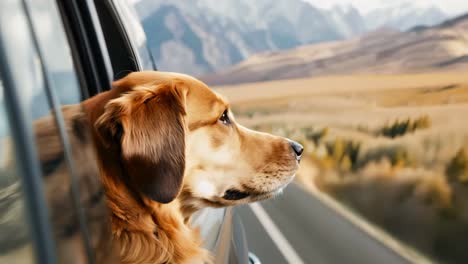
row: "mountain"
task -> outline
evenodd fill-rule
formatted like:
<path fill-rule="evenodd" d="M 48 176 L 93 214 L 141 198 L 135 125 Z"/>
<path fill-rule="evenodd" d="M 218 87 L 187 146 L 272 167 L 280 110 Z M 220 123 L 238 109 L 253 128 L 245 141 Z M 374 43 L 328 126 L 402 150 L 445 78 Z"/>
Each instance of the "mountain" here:
<path fill-rule="evenodd" d="M 160 69 L 180 71 L 195 75 L 220 69 L 236 63 L 258 52 L 287 49 L 306 44 L 343 39 L 362 33 L 365 29 L 364 21 L 358 11 L 352 7 L 330 10 L 319 9 L 301 0 L 222 0 L 165 1 L 159 0 L 144 0 L 136 3 L 136 9 L 142 18 L 142 22 L 148 37 L 148 42 Z"/>
<path fill-rule="evenodd" d="M 364 18 L 361 14 L 356 8 L 351 5 L 336 5 L 326 12 L 328 18 L 334 26 L 336 31 L 345 38 L 349 38 L 354 37 L 363 33 L 367 31 L 367 26 Z"/>
<path fill-rule="evenodd" d="M 440 23 L 448 18 L 448 15 L 444 13 L 441 9 L 435 6 L 422 6 L 417 4 L 417 2 L 404 0 L 402 1 L 390 1 L 382 2 L 382 5 L 378 8 L 371 11 L 364 16 L 364 19 L 368 30 L 374 30 L 381 27 L 389 27 L 403 31 L 405 31 L 411 28 L 419 25 L 432 26 Z"/>
<path fill-rule="evenodd" d="M 401 73 L 468 68 L 468 14 L 432 27 L 417 27 L 405 32 L 384 28 L 368 33 L 360 37 L 348 40 L 323 43 L 314 45 L 307 45 L 283 51 L 267 52 L 255 55 L 244 61 L 230 68 L 215 74 L 202 76 L 201 79 L 212 85 L 230 84 L 305 77 L 325 75 L 361 73 Z"/>
<path fill-rule="evenodd" d="M 401 4 L 403 0 L 397 0 L 398 5 L 386 5 L 364 16 L 351 5 L 337 5 L 328 10 L 317 8 L 302 0 L 183 0 L 175 1 L 153 0 L 140 0 L 135 5 L 147 34 L 148 43 L 159 69 L 199 75 L 224 69 L 245 59 L 259 52 L 276 51 L 294 48 L 303 45 L 348 39 L 358 36 L 372 29 L 385 25 L 399 29 L 405 29 L 418 25 L 429 25 L 443 16 L 440 10 L 434 8 L 420 7 L 413 4 Z"/>

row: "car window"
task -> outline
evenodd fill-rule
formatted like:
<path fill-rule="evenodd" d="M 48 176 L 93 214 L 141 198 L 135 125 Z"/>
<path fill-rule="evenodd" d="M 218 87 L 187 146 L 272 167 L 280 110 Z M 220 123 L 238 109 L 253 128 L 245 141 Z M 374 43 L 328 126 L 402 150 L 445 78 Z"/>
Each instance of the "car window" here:
<path fill-rule="evenodd" d="M 21 182 L 18 173 L 14 156 L 14 146 L 10 138 L 11 133 L 5 107 L 2 80 L 0 75 L 0 213 L 0 263 L 34 263 L 34 258 L 32 248 L 30 229 L 25 211 L 25 200 Z"/>
<path fill-rule="evenodd" d="M 55 253 L 59 263 L 87 263 L 89 258 L 96 257 L 98 261 L 106 257 L 112 256 L 111 248 L 110 229 L 104 203 L 104 195 L 99 182 L 97 167 L 93 154 L 93 148 L 85 116 L 79 103 L 81 96 L 71 53 L 55 2 L 50 0 L 38 1 L 10 1 L 1 4 L 1 24 L 0 28 L 3 52 L 6 56 L 5 63 L 1 67 L 7 68 L 15 89 L 13 93 L 18 103 L 26 128 L 25 135 L 31 136 L 33 140 L 22 138 L 16 139 L 30 143 L 31 155 L 36 158 L 40 167 L 42 178 L 36 182 L 38 191 L 41 192 L 47 205 L 37 209 L 46 215 L 49 221 L 46 225 L 46 229 L 39 231 L 47 233 L 47 229 L 50 225 L 53 241 L 45 240 L 55 249 L 48 256 Z M 10 136 L 4 131 L 0 131 L 7 142 L 11 141 Z M 13 151 L 15 147 L 10 145 L 2 151 Z M 6 21 L 13 23 L 15 28 L 6 26 Z M 10 162 L 5 165 L 9 168 L 15 164 Z M 33 166 L 34 164 L 20 164 L 24 166 Z"/>
<path fill-rule="evenodd" d="M 62 130 L 62 138 L 65 143 L 62 147 L 63 152 L 61 157 L 64 168 L 56 167 L 54 171 L 48 171 L 43 173 L 61 177 L 58 181 L 67 182 L 69 190 L 64 190 L 69 200 L 75 202 L 74 212 L 70 214 L 70 220 L 62 217 L 61 221 L 66 221 L 68 226 L 70 221 L 83 221 L 80 226 L 76 226 L 83 237 L 84 248 L 92 258 L 95 254 L 99 261 L 111 255 L 110 228 L 107 223 L 108 218 L 103 191 L 99 179 L 99 175 L 90 132 L 86 117 L 80 104 L 81 94 L 71 52 L 55 1 L 51 0 L 30 1 L 31 18 L 34 30 L 37 36 L 39 49 L 42 53 L 43 63 L 49 79 L 48 88 L 55 108 L 59 109 L 54 116 L 57 121 L 57 128 Z M 43 119 L 36 124 L 42 129 Z M 99 247 L 99 252 L 92 251 Z M 59 201 L 52 197 L 52 201 Z M 52 119 L 45 122 L 53 122 Z M 64 206 L 58 204 L 52 206 Z M 47 187 L 50 182 L 46 182 Z"/>
<path fill-rule="evenodd" d="M 112 1 L 115 5 L 119 14 L 121 22 L 122 22 L 125 28 L 132 45 L 137 52 L 136 56 L 140 62 L 140 66 L 141 70 L 154 70 L 155 66 L 147 45 L 147 39 L 143 28 L 139 20 L 138 15 L 133 5 L 129 4 L 127 0 L 114 0 Z"/>
<path fill-rule="evenodd" d="M 61 104 L 76 104 L 80 102 L 81 96 L 79 87 L 72 59 L 71 52 L 58 11 L 57 7 L 52 0 L 40 0 L 38 1 L 29 1 L 33 29 L 37 37 L 39 45 L 43 54 L 43 62 L 47 68 L 47 71 L 50 76 L 53 83 L 52 87 L 58 98 Z"/>
<path fill-rule="evenodd" d="M 59 260 L 71 259 L 70 261 L 78 263 L 86 260 L 86 255 L 76 209 L 72 200 L 70 192 L 71 180 L 69 168 L 64 155 L 63 146 L 57 125 L 55 117 L 51 112 L 52 108 L 48 100 L 46 89 L 42 62 L 34 43 L 33 33 L 28 26 L 27 16 L 24 14 L 16 21 L 17 31 L 7 34 L 5 39 L 6 43 L 5 49 L 16 55 L 10 57 L 10 64 L 3 67 L 9 67 L 13 73 L 14 79 L 18 84 L 19 91 L 24 109 L 24 114 L 28 116 L 28 120 L 34 137 L 34 143 L 35 155 L 40 162 L 43 179 L 42 183 L 47 206 L 42 210 L 47 211 L 54 239 L 55 250 Z M 19 13 L 22 9 L 13 10 L 11 11 Z"/>
<path fill-rule="evenodd" d="M 154 70 L 155 66 L 147 47 L 146 36 L 139 21 L 134 8 L 125 1 L 112 0 L 98 1 L 96 0 L 95 3 L 103 33 L 107 46 L 114 73 L 114 80 L 122 78 L 132 71 L 145 70 Z"/>

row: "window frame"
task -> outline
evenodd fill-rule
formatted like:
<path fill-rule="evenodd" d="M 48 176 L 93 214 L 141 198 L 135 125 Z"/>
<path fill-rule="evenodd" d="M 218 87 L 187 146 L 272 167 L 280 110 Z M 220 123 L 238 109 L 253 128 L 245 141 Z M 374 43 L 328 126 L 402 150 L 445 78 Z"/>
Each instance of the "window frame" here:
<path fill-rule="evenodd" d="M 31 235 L 31 242 L 33 246 L 34 257 L 37 263 L 57 263 L 57 254 L 45 195 L 43 177 L 40 164 L 33 132 L 31 115 L 25 111 L 25 103 L 20 93 L 21 79 L 15 77 L 12 70 L 18 65 L 10 63 L 11 58 L 16 53 L 5 46 L 2 39 L 7 37 L 0 30 L 0 72 L 3 84 L 5 105 L 7 112 L 7 121 L 10 126 L 11 136 L 15 149 L 15 159 L 19 161 L 17 167 L 24 192 L 26 207 L 26 214 Z M 83 1 L 58 1 L 53 3 L 57 6 L 70 49 L 76 75 L 83 100 L 111 86 L 112 72 L 106 47 L 103 42 L 101 30 L 93 5 L 88 5 Z M 54 83 L 45 63 L 33 24 L 28 0 L 18 0 L 18 11 L 23 15 L 28 38 L 35 53 L 39 59 L 40 74 L 43 78 L 45 95 L 56 124 L 60 142 L 64 149 L 64 156 L 71 179 L 71 199 L 77 212 L 80 229 L 88 263 L 94 263 L 94 253 L 91 248 L 84 211 L 80 203 L 76 172 L 71 150 L 61 110 L 61 105 L 53 87 Z M 83 19 L 88 19 L 86 25 Z"/>
<path fill-rule="evenodd" d="M 0 30 L 0 74 L 2 78 L 4 93 L 5 106 L 7 111 L 7 120 L 10 126 L 11 135 L 15 148 L 15 159 L 19 161 L 16 165 L 22 185 L 26 207 L 26 213 L 28 220 L 35 258 L 38 263 L 57 263 L 55 248 L 53 241 L 51 224 L 49 220 L 49 215 L 44 193 L 43 179 L 35 144 L 31 120 L 24 108 L 25 103 L 23 97 L 19 94 L 20 88 L 21 80 L 17 79 L 12 71 L 11 56 L 15 56 L 12 52 L 8 52 L 3 39 L 9 36 Z M 25 9 L 26 4 L 23 0 L 17 10 L 28 20 Z M 31 37 L 33 33 L 28 23 L 26 26 L 28 30 L 27 35 Z M 0 8 L 0 15 L 1 15 L 3 8 Z"/>
<path fill-rule="evenodd" d="M 76 213 L 76 217 L 79 224 L 79 232 L 80 232 L 85 253 L 88 263 L 94 263 L 94 253 L 91 247 L 90 237 L 86 219 L 85 211 L 81 204 L 78 174 L 76 169 L 76 165 L 72 157 L 72 151 L 65 125 L 65 122 L 62 113 L 62 106 L 58 96 L 56 93 L 55 84 L 48 67 L 45 62 L 45 54 L 41 47 L 38 34 L 35 29 L 33 22 L 31 6 L 26 2 L 32 0 L 22 0 L 25 13 L 29 28 L 30 28 L 33 45 L 39 60 L 41 74 L 44 82 L 44 89 L 48 104 L 49 104 L 53 118 L 57 127 L 57 132 L 60 142 L 63 147 L 63 151 L 64 159 L 70 179 L 70 199 Z M 76 68 L 74 73 L 78 79 L 79 78 L 78 69 Z M 70 49 L 70 41 L 67 37 L 67 43 Z M 78 83 L 80 91 L 82 90 L 81 83 Z M 74 67 L 76 63 L 74 58 L 70 58 L 73 60 Z M 66 29 L 63 27 L 64 33 L 66 36 Z M 63 24 L 55 27 L 65 26 Z M 63 23 L 63 19 L 60 21 Z"/>
<path fill-rule="evenodd" d="M 78 0 L 80 1 L 68 0 L 62 1 L 58 0 L 57 3 L 70 45 L 76 70 L 77 70 L 82 89 L 83 100 L 95 95 L 110 88 L 114 75 L 109 54 L 102 29 L 95 6 L 91 0 Z"/>
<path fill-rule="evenodd" d="M 113 1 L 101 0 L 96 0 L 94 3 L 100 12 L 99 19 L 101 23 L 102 27 L 107 27 L 109 30 L 103 34 L 108 48 L 111 63 L 115 72 L 113 78 L 115 80 L 122 78 L 131 72 L 142 70 L 142 64 L 138 56 L 135 51 L 135 47 L 128 35 L 125 26 L 121 20 L 117 9 Z M 118 53 L 123 53 L 123 55 L 117 56 Z M 117 59 L 120 58 L 129 58 L 127 59 Z M 116 38 L 120 41 L 115 41 Z"/>

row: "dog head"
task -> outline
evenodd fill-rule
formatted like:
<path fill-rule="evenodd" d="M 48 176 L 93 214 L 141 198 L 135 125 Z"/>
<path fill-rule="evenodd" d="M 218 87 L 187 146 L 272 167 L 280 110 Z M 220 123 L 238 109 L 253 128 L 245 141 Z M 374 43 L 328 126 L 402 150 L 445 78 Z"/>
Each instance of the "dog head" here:
<path fill-rule="evenodd" d="M 297 169 L 302 151 L 302 146 L 288 139 L 250 130 L 237 123 L 226 99 L 210 89 L 203 83 L 187 75 L 161 72 L 136 72 L 115 83 L 113 90 L 120 95 L 107 103 L 104 111 L 94 123 L 101 143 L 111 151 L 119 152 L 123 168 L 128 176 L 128 184 L 142 194 L 158 202 L 165 203 L 172 201 L 183 188 L 183 199 L 195 207 L 206 206 L 226 206 L 269 198 L 282 190 L 293 178 Z"/>

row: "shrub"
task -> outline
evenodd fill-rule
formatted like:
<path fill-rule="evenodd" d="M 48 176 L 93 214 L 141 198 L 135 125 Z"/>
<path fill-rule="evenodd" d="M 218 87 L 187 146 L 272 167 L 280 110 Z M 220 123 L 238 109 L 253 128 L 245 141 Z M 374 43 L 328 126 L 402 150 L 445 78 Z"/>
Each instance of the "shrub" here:
<path fill-rule="evenodd" d="M 356 142 L 349 140 L 345 140 L 340 138 L 336 138 L 335 140 L 326 144 L 327 153 L 329 157 L 333 159 L 336 165 L 341 169 L 347 171 L 356 169 L 359 155 L 361 147 L 361 142 Z"/>
<path fill-rule="evenodd" d="M 318 131 L 314 131 L 312 128 L 308 127 L 309 128 L 305 128 L 304 131 L 305 137 L 309 140 L 313 141 L 316 144 L 314 145 L 318 145 L 321 141 L 323 139 L 329 134 L 329 128 L 327 127 L 325 127 Z"/>
<path fill-rule="evenodd" d="M 361 144 L 362 143 L 358 142 L 351 141 L 346 144 L 346 148 L 345 151 L 349 157 L 352 167 L 353 170 L 357 168 L 356 167 L 361 149 Z"/>
<path fill-rule="evenodd" d="M 448 164 L 446 168 L 446 175 L 447 175 L 450 182 L 468 182 L 468 158 L 464 149 L 462 147 L 455 155 Z"/>
<path fill-rule="evenodd" d="M 432 124 L 431 120 L 429 116 L 425 115 L 417 119 L 413 122 L 413 130 L 421 129 L 425 129 L 430 128 Z"/>
<path fill-rule="evenodd" d="M 380 161 L 384 159 L 389 160 L 394 167 L 403 167 L 411 165 L 413 163 L 411 159 L 407 150 L 402 146 L 397 146 L 391 145 L 393 146 L 383 146 L 373 149 L 369 150 L 359 161 L 357 165 L 357 169 L 358 168 L 364 167 L 367 163 L 375 161 Z"/>
<path fill-rule="evenodd" d="M 397 137 L 402 136 L 408 133 L 412 133 L 417 130 L 422 129 L 426 129 L 432 126 L 431 120 L 429 116 L 426 115 L 413 120 L 409 118 L 401 121 L 397 119 L 391 124 L 387 124 L 382 127 L 377 133 L 378 135 L 382 135 L 386 137 L 393 138 Z"/>
<path fill-rule="evenodd" d="M 393 151 L 393 156 L 390 157 L 390 160 L 393 166 L 398 167 L 403 167 L 407 165 L 410 165 L 411 163 L 409 160 L 409 156 L 407 150 L 402 148 L 396 148 L 394 152 Z"/>

